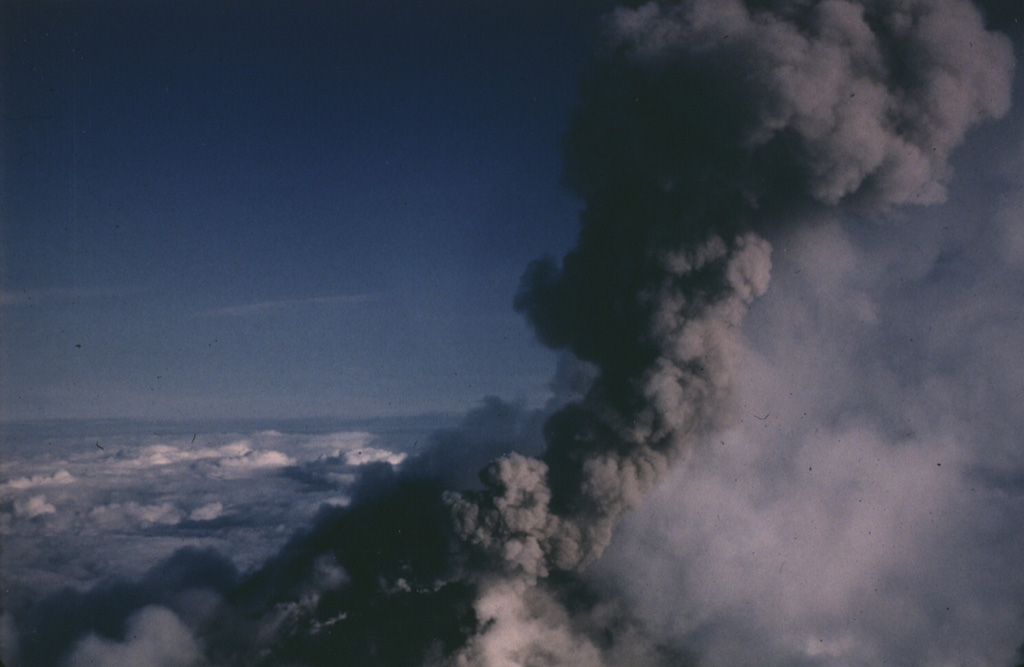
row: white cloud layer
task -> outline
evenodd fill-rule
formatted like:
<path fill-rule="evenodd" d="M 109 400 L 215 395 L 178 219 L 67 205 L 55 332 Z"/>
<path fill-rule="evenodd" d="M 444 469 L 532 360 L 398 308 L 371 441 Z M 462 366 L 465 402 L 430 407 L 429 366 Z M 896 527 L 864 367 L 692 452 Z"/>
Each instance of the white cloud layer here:
<path fill-rule="evenodd" d="M 10 601 L 34 598 L 67 585 L 83 587 L 101 578 L 136 576 L 175 548 L 185 545 L 212 546 L 231 554 L 240 568 L 252 566 L 270 554 L 298 527 L 309 521 L 322 504 L 346 504 L 361 466 L 378 461 L 398 465 L 407 457 L 392 442 L 403 443 L 408 436 L 355 430 L 307 434 L 265 430 L 256 432 L 159 434 L 148 431 L 131 435 L 91 435 L 87 432 L 69 437 L 46 437 L 46 448 L 31 438 L 0 462 L 0 538 L 5 548 L 0 553 L 0 574 Z"/>

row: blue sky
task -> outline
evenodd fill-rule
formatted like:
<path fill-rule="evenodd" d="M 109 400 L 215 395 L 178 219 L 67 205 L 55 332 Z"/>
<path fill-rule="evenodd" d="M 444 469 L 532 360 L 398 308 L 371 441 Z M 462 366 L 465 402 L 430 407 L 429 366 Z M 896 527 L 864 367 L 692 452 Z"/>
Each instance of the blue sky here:
<path fill-rule="evenodd" d="M 487 393 L 541 401 L 554 361 L 510 307 L 521 270 L 537 254 L 561 254 L 575 239 L 577 202 L 560 184 L 560 141 L 601 4 L 568 2 L 553 11 L 546 3 L 433 2 L 429 11 L 404 2 L 289 3 L 163 2 L 6 3 L 4 11 L 3 134 L 3 416 L 8 419 L 75 417 L 171 418 L 398 414 L 462 410 Z"/>

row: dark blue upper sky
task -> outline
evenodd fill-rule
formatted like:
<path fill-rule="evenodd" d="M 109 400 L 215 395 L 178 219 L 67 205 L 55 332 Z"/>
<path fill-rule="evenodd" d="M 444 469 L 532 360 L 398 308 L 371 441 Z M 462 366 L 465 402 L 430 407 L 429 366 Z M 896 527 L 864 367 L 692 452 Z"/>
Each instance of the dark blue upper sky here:
<path fill-rule="evenodd" d="M 562 254 L 575 237 L 577 202 L 560 186 L 560 140 L 603 4 L 450 0 L 439 2 L 29 2 L 2 3 L 3 417 L 18 418 L 137 416 L 167 418 L 390 414 L 462 409 L 489 392 L 540 400 L 553 363 L 509 305 L 527 261 L 542 253 Z"/>

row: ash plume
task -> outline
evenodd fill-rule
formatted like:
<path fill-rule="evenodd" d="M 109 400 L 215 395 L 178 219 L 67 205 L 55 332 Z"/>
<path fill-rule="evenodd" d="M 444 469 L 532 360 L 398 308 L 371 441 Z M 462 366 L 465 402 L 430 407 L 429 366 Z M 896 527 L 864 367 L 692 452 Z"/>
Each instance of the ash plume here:
<path fill-rule="evenodd" d="M 497 460 L 482 472 L 487 491 L 449 496 L 460 534 L 501 563 L 506 572 L 535 577 L 582 567 L 601 555 L 621 514 L 639 504 L 676 458 L 729 416 L 730 383 L 739 328 L 748 305 L 768 288 L 771 262 L 767 235 L 811 209 L 848 205 L 869 212 L 911 203 L 930 204 L 945 199 L 949 155 L 972 125 L 1008 111 L 1013 57 L 1008 39 L 985 30 L 980 13 L 962 0 L 755 2 L 695 0 L 681 3 L 657 2 L 613 12 L 606 23 L 607 44 L 587 78 L 567 138 L 565 180 L 586 201 L 578 245 L 560 263 L 548 258 L 533 263 L 524 276 L 515 306 L 531 320 L 541 340 L 596 365 L 601 373 L 584 399 L 555 414 L 546 424 L 547 449 L 539 459 L 514 455 Z"/>
<path fill-rule="evenodd" d="M 515 306 L 529 318 L 541 340 L 595 365 L 601 372 L 585 397 L 552 416 L 546 426 L 547 449 L 539 459 L 513 455 L 495 461 L 482 472 L 486 491 L 448 495 L 461 536 L 487 554 L 502 572 L 497 581 L 544 578 L 554 572 L 579 570 L 602 555 L 622 514 L 638 506 L 677 458 L 730 416 L 731 378 L 736 369 L 740 327 L 747 307 L 769 287 L 771 231 L 816 210 L 845 205 L 869 213 L 911 203 L 930 204 L 945 199 L 950 154 L 972 125 L 1008 111 L 1013 57 L 1009 39 L 986 31 L 974 6 L 958 0 L 755 2 L 694 0 L 680 3 L 658 2 L 613 11 L 605 26 L 607 42 L 587 78 L 566 140 L 566 181 L 585 202 L 578 245 L 559 262 L 549 258 L 534 262 L 524 275 Z M 481 664 L 527 664 L 525 649 L 508 646 L 497 657 L 487 652 L 509 629 L 529 624 L 488 610 L 488 596 L 506 583 L 489 583 L 477 608 L 482 630 L 467 652 Z"/>
<path fill-rule="evenodd" d="M 532 413 L 491 398 L 458 429 L 442 432 L 396 472 L 387 462 L 368 465 L 348 507 L 325 507 L 310 526 L 238 586 L 206 586 L 218 600 L 200 620 L 166 616 L 178 598 L 145 590 L 136 609 L 126 609 L 76 646 L 83 657 L 107 651 L 132 628 L 170 628 L 193 635 L 189 664 L 340 664 L 505 666 L 547 664 L 624 665 L 688 664 L 696 659 L 661 644 L 611 595 L 584 581 L 581 573 L 604 554 L 623 515 L 640 506 L 683 456 L 736 417 L 735 396 L 746 312 L 770 287 L 773 236 L 841 207 L 866 218 L 909 204 L 935 204 L 945 199 L 952 153 L 972 127 L 1009 110 L 1013 55 L 1010 40 L 986 29 L 981 13 L 968 0 L 687 0 L 618 8 L 606 18 L 601 46 L 586 75 L 565 139 L 565 182 L 584 202 L 577 245 L 563 259 L 540 258 L 526 269 L 514 304 L 546 345 L 565 352 L 563 374 L 573 379 L 560 405 Z M 483 467 L 477 488 L 466 488 L 466 465 L 479 463 L 479 455 L 452 456 L 452 448 L 482 441 L 476 454 L 506 452 Z M 21 642 L 46 659 L 54 658 L 44 636 Z"/>

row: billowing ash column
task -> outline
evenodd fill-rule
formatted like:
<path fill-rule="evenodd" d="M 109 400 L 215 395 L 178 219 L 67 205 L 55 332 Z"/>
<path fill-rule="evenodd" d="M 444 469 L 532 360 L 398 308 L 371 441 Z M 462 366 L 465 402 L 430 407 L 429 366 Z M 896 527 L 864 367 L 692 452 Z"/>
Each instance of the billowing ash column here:
<path fill-rule="evenodd" d="M 546 426 L 547 450 L 539 460 L 513 455 L 497 460 L 484 471 L 485 491 L 447 496 L 461 535 L 491 558 L 498 570 L 531 578 L 583 566 L 601 554 L 621 513 L 639 504 L 676 457 L 729 414 L 730 378 L 737 333 L 747 306 L 768 288 L 771 248 L 763 236 L 816 208 L 855 207 L 867 213 L 903 204 L 943 201 L 950 153 L 973 124 L 1007 112 L 1013 59 L 1009 40 L 985 30 L 979 12 L 966 0 L 757 0 L 692 0 L 685 2 L 655 2 L 611 13 L 606 26 L 606 45 L 588 75 L 566 139 L 566 180 L 585 202 L 578 245 L 559 262 L 547 258 L 533 263 L 525 273 L 515 306 L 529 318 L 542 342 L 595 364 L 601 373 L 584 399 L 553 416 Z"/>

